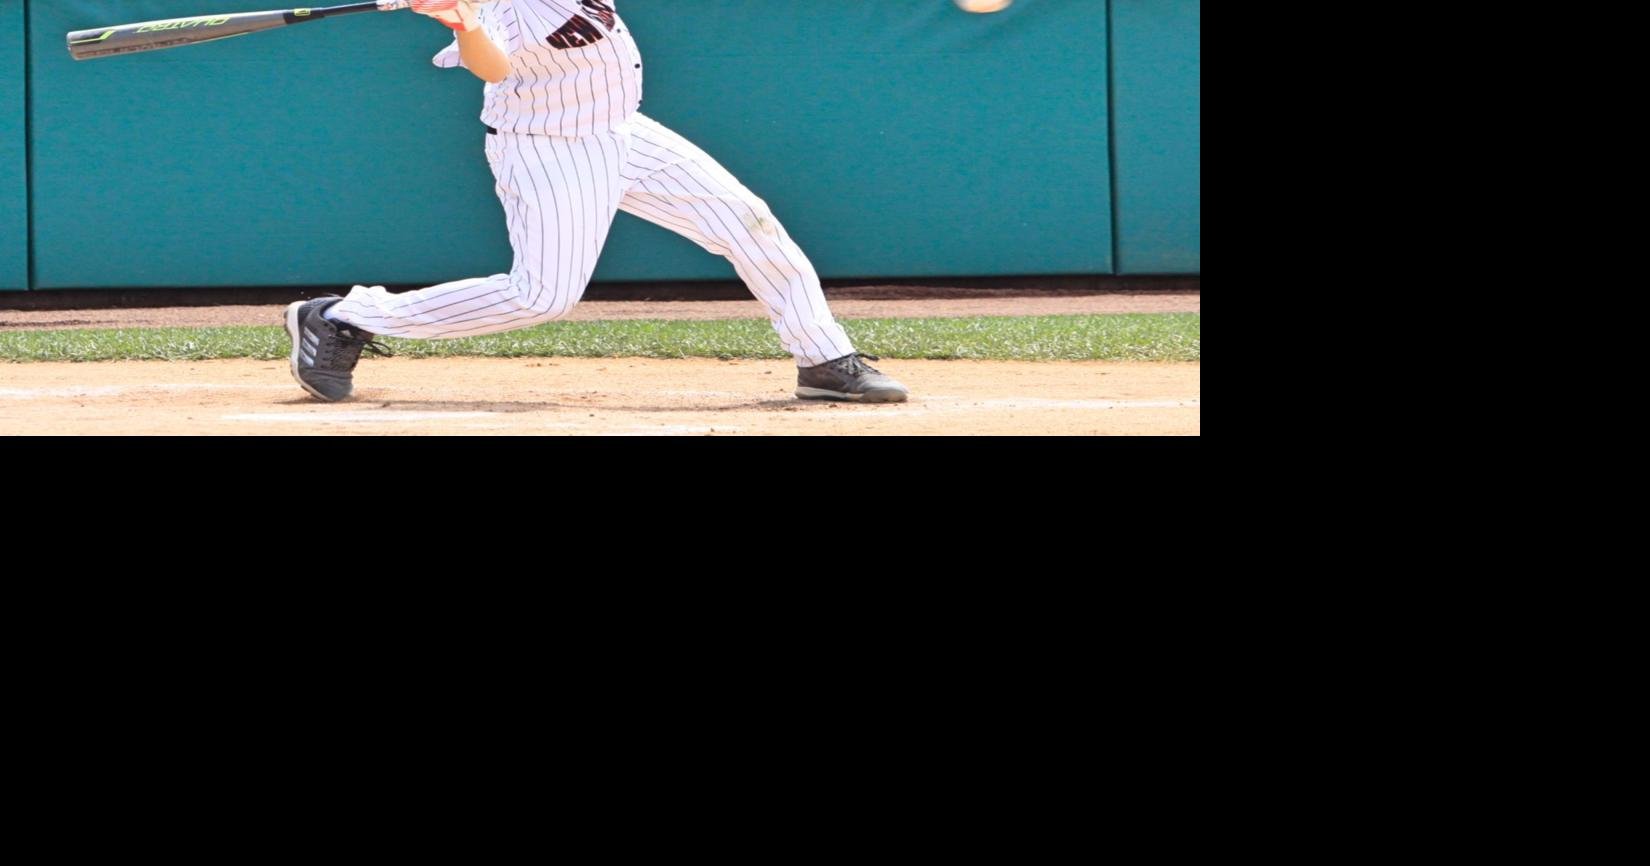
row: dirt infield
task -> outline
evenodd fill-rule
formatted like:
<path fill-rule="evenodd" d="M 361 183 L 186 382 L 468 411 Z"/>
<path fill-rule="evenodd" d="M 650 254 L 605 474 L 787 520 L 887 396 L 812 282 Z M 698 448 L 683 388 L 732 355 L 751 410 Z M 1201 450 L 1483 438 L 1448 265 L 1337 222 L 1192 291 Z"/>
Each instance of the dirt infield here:
<path fill-rule="evenodd" d="M 881 365 L 913 389 L 911 403 L 875 406 L 794 400 L 795 368 L 789 361 L 554 359 L 369 359 L 357 370 L 357 395 L 346 403 L 321 404 L 299 390 L 282 361 L 247 361 L 0 364 L 0 435 L 490 435 L 1200 435 L 1200 363 L 889 361 Z"/>
<path fill-rule="evenodd" d="M 400 359 L 367 359 L 358 371 L 356 398 L 340 404 L 319 404 L 293 384 L 285 362 L 251 361 L 0 364 L 0 435 L 1064 435 L 1200 435 L 1200 364 L 1190 363 L 887 361 L 881 366 L 913 389 L 911 403 L 873 406 L 795 400 L 795 368 L 789 361 L 601 359 Z M 1015 289 L 971 290 L 959 296 L 928 297 L 918 289 L 866 287 L 843 290 L 830 303 L 839 319 L 872 318 L 1200 312 L 1200 292 L 1025 293 Z M 0 310 L 0 329 L 199 327 L 279 324 L 282 305 L 240 303 L 209 306 Z M 568 317 L 575 320 L 762 318 L 763 310 L 755 300 L 618 300 L 586 300 Z"/>

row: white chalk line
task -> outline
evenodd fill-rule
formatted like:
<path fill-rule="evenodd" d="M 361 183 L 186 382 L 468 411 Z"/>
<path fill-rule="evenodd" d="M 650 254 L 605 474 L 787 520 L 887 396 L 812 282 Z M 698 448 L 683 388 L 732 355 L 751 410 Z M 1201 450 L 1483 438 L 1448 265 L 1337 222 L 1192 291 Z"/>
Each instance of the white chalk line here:
<path fill-rule="evenodd" d="M 222 420 L 261 423 L 285 423 L 324 424 L 331 423 L 354 424 L 385 424 L 501 417 L 496 413 L 480 412 L 406 411 L 395 410 L 391 411 L 327 411 L 276 413 L 254 413 L 222 416 Z"/>
<path fill-rule="evenodd" d="M 669 436 L 719 434 L 742 432 L 742 427 L 719 425 L 708 425 L 699 426 L 691 425 L 667 425 L 653 426 L 631 425 L 612 431 L 604 431 L 603 435 L 621 436 L 634 435 L 646 435 Z"/>
<path fill-rule="evenodd" d="M 135 386 L 90 386 L 23 388 L 0 388 L 0 398 L 19 399 L 109 397 L 149 392 L 170 393 L 194 391 L 277 390 L 292 390 L 290 386 L 272 385 L 177 384 L 146 384 Z"/>
<path fill-rule="evenodd" d="M 870 404 L 834 403 L 839 407 L 850 407 L 857 411 L 811 414 L 807 417 L 852 419 L 857 422 L 884 417 L 929 416 L 975 414 L 985 412 L 1000 414 L 1007 411 L 1090 411 L 1176 409 L 1200 410 L 1200 397 L 1145 400 L 1080 400 L 1037 398 L 1008 398 L 986 399 L 967 397 L 935 396 L 931 397 L 913 397 L 910 402 L 902 404 Z"/>

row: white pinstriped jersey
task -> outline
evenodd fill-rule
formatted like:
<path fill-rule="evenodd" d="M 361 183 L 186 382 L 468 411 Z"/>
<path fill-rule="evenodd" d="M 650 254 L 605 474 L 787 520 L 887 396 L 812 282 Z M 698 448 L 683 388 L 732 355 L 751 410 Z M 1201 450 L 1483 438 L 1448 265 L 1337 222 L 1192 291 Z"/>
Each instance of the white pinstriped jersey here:
<path fill-rule="evenodd" d="M 496 0 L 476 6 L 487 35 L 511 57 L 512 75 L 487 87 L 482 120 L 500 133 L 486 136 L 486 153 L 509 230 L 513 257 L 510 272 L 461 279 L 410 292 L 392 293 L 381 286 L 358 286 L 324 315 L 372 334 L 431 339 L 504 332 L 565 316 L 578 303 L 592 277 L 617 212 L 623 211 L 675 232 L 728 261 L 765 308 L 780 340 L 802 366 L 815 366 L 854 353 L 852 341 L 830 313 L 815 268 L 767 205 L 703 150 L 637 110 L 641 97 L 641 62 L 631 36 L 609 0 Z M 439 67 L 461 66 L 457 42 L 434 58 Z"/>
<path fill-rule="evenodd" d="M 614 0 L 497 0 L 475 6 L 482 28 L 510 59 L 513 72 L 504 81 L 486 86 L 481 121 L 501 131 L 570 137 L 580 137 L 617 128 L 635 113 L 642 99 L 643 70 L 639 51 L 626 25 L 613 8 Z M 462 65 L 457 40 L 433 58 L 437 67 L 452 68 Z"/>

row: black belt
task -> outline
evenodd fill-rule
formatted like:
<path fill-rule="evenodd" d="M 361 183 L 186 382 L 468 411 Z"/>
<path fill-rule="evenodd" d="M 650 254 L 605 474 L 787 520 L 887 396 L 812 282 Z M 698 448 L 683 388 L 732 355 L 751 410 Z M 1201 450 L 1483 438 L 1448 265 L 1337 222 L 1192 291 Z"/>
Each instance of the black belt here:
<path fill-rule="evenodd" d="M 489 126 L 486 126 L 487 133 L 491 135 L 497 135 L 497 130 Z"/>

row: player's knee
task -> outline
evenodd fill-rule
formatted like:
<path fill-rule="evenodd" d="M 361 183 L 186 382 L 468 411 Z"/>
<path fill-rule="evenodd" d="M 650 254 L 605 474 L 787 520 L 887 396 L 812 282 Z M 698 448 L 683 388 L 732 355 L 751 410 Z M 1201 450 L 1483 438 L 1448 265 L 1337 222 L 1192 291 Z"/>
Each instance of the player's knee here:
<path fill-rule="evenodd" d="M 571 291 L 561 291 L 544 293 L 549 297 L 541 297 L 535 300 L 531 306 L 536 318 L 542 321 L 547 321 L 561 318 L 567 315 L 577 303 L 579 294 Z"/>
<path fill-rule="evenodd" d="M 534 273 L 513 274 L 512 285 L 512 301 L 521 309 L 530 314 L 533 321 L 549 321 L 563 317 L 568 314 L 577 302 L 580 293 L 552 284 Z"/>

